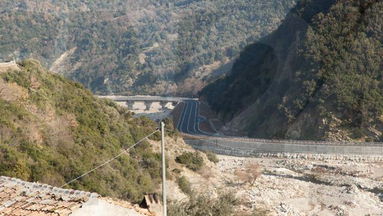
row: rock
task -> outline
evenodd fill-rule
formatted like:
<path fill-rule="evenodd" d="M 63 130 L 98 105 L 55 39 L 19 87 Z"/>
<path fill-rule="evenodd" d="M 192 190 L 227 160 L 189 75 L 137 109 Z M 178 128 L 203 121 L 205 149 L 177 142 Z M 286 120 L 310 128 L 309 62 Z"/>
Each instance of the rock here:
<path fill-rule="evenodd" d="M 344 191 L 345 192 L 349 194 L 356 194 L 360 191 L 359 190 L 357 186 L 353 184 L 354 185 L 346 186 L 346 187 Z"/>
<path fill-rule="evenodd" d="M 283 203 L 280 203 L 279 208 L 280 211 L 284 213 L 288 213 L 288 207 L 285 203 L 281 202 Z"/>

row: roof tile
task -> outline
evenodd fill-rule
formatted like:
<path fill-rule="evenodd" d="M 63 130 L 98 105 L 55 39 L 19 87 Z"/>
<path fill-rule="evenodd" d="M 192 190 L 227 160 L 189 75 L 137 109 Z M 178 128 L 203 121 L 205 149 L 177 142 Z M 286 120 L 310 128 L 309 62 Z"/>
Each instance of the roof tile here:
<path fill-rule="evenodd" d="M 69 190 L 55 187 L 48 185 L 36 183 L 25 182 L 18 179 L 0 176 L 0 216 L 22 216 L 26 215 L 37 216 L 56 216 L 69 215 L 72 211 L 74 209 L 78 208 L 91 197 L 99 197 L 98 194 L 91 193 L 74 190 Z"/>

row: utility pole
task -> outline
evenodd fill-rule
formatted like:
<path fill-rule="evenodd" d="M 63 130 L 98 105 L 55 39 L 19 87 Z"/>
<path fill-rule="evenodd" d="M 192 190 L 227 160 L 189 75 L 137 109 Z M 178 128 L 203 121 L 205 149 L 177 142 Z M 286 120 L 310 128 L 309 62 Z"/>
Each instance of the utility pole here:
<path fill-rule="evenodd" d="M 162 186 L 163 204 L 163 216 L 167 216 L 167 209 L 166 190 L 166 172 L 165 153 L 165 124 L 162 120 L 161 123 L 161 143 L 162 161 Z"/>

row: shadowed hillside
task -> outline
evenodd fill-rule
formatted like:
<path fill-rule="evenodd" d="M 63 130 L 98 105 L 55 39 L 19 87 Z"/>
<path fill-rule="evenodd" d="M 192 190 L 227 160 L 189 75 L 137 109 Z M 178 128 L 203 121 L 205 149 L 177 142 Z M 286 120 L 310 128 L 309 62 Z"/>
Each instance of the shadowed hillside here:
<path fill-rule="evenodd" d="M 236 61 L 230 74 L 218 80 L 204 89 L 201 94 L 226 122 L 226 130 L 230 133 L 237 133 L 255 137 L 276 138 L 311 139 L 346 140 L 381 140 L 383 103 L 382 62 L 383 51 L 382 44 L 383 3 L 379 1 L 357 1 L 331 0 L 323 1 L 313 0 L 311 1 L 301 1 L 288 15 L 284 22 L 275 32 L 244 49 Z"/>

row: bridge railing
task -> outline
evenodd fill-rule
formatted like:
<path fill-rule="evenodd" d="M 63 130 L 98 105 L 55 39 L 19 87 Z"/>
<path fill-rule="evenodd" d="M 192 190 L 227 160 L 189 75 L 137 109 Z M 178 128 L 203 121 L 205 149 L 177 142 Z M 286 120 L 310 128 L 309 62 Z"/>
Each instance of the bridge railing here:
<path fill-rule="evenodd" d="M 112 95 L 95 95 L 100 98 L 105 98 L 110 99 L 116 101 L 162 101 L 177 102 L 189 100 L 198 100 L 198 98 L 194 98 L 178 97 L 170 97 L 158 96 L 142 95 L 132 96 Z"/>

